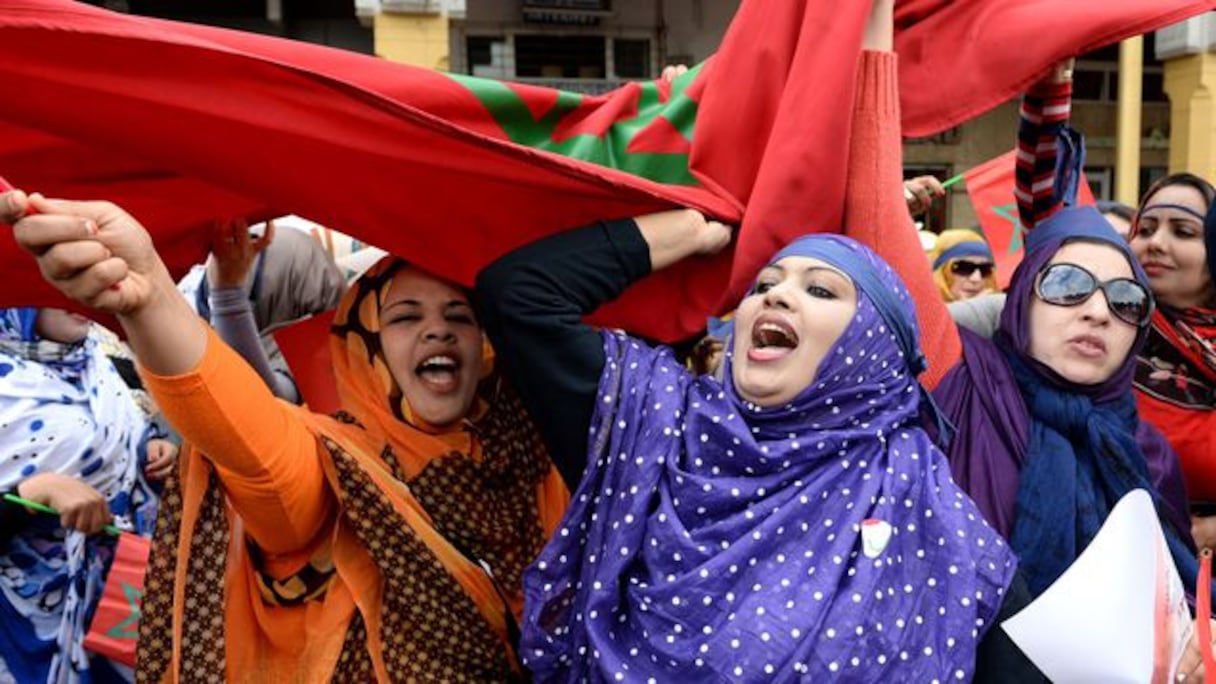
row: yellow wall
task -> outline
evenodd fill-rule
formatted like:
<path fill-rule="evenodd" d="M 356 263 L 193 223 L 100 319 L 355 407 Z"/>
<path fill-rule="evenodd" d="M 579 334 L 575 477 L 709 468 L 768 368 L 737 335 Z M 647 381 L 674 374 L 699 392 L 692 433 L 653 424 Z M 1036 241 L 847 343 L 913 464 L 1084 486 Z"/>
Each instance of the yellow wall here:
<path fill-rule="evenodd" d="M 1216 179 L 1216 109 L 1213 102 L 1213 95 L 1216 91 L 1216 54 L 1203 53 L 1165 61 L 1165 90 L 1170 100 L 1171 107 L 1169 172 L 1189 171 L 1210 180 Z"/>
<path fill-rule="evenodd" d="M 377 55 L 383 58 L 402 63 L 436 69 L 448 70 L 450 62 L 449 21 L 447 16 L 442 14 L 401 14 L 381 12 L 375 16 L 374 31 L 374 48 Z"/>

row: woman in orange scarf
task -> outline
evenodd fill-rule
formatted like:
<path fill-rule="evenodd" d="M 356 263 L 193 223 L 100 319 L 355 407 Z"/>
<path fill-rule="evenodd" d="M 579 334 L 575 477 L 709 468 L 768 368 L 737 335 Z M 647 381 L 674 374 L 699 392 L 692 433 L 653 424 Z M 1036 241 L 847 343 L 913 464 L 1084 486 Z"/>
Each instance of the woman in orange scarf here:
<path fill-rule="evenodd" d="M 141 680 L 331 681 L 448 680 L 505 681 L 520 675 L 513 649 L 515 616 L 521 609 L 521 574 L 554 530 L 569 496 L 516 397 L 495 375 L 475 314 L 463 290 L 390 258 L 378 264 L 343 297 L 329 338 L 344 411 L 330 418 L 276 400 L 254 372 L 199 321 L 179 294 L 141 225 L 111 204 L 49 201 L 15 192 L 0 197 L 0 221 L 12 222 L 20 241 L 43 261 L 52 282 L 72 298 L 117 315 L 141 364 L 148 389 L 192 447 L 181 460 L 181 471 L 165 492 L 144 602 L 138 670 Z"/>

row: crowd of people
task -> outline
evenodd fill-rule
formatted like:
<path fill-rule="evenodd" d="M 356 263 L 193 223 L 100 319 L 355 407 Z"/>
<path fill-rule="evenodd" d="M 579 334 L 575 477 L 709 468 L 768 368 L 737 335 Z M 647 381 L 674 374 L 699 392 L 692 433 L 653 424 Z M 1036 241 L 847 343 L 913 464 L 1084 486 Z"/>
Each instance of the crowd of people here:
<path fill-rule="evenodd" d="M 505 255 L 483 270 L 471 290 L 389 255 L 350 284 L 309 236 L 223 220 L 213 232 L 211 258 L 180 284 L 173 281 L 144 226 L 112 203 L 0 194 L 0 215 L 52 285 L 84 308 L 116 316 L 130 353 L 124 356 L 96 322 L 56 308 L 0 311 L 0 491 L 58 511 L 57 519 L 8 502 L 0 510 L 0 682 L 203 680 L 304 681 L 1037 681 L 1044 676 L 997 625 L 1036 599 L 1077 560 L 1123 495 L 1140 488 L 1152 496 L 1176 572 L 1191 591 L 1198 587 L 1198 549 L 1216 546 L 1216 193 L 1209 181 L 1183 172 L 1155 182 L 1136 209 L 1075 206 L 1083 138 L 1068 126 L 1072 68 L 1061 64 L 1028 89 L 1020 110 L 1016 199 L 1026 232 L 1024 256 L 1002 291 L 992 249 L 977 229 L 944 230 L 926 256 L 910 216 L 945 194 L 936 179 L 903 181 L 892 0 L 874 2 L 859 60 L 843 224 L 795 240 L 774 255 L 730 313 L 714 320 L 692 354 L 583 321 L 647 274 L 729 248 L 732 229 L 689 208 L 604 221 L 555 234 Z M 106 526 L 152 538 L 135 671 L 81 645 L 115 544 Z M 330 416 L 310 411 L 266 332 L 336 306 L 328 343 L 342 409 Z M 1203 681 L 1202 645 L 1193 640 L 1178 666 L 1179 681 Z"/>

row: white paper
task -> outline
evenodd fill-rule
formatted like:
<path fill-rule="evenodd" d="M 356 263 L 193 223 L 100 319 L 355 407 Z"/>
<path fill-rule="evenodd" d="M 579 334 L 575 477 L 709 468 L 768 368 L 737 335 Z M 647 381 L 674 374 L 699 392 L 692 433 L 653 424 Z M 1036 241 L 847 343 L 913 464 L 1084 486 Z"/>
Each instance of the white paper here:
<path fill-rule="evenodd" d="M 1182 584 L 1175 568 L 1149 494 L 1135 489 L 1118 503 L 1095 538 L 1068 570 L 1030 605 L 1000 625 L 1049 679 L 1059 684 L 1103 682 L 1116 683 L 1171 682 L 1174 669 L 1194 629 Z"/>

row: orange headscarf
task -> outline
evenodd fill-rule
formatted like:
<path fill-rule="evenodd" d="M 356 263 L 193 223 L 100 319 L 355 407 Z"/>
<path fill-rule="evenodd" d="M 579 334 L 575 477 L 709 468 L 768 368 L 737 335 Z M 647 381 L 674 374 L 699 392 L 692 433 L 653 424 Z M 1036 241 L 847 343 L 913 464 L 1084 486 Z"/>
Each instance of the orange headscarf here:
<path fill-rule="evenodd" d="M 485 415 L 500 380 L 493 372 L 494 351 L 487 341 L 483 346 L 481 385 L 466 418 L 457 428 L 443 428 L 430 425 L 417 417 L 390 370 L 379 341 L 380 326 L 379 313 L 394 275 L 408 266 L 393 257 L 385 257 L 366 272 L 340 303 L 331 330 L 329 342 L 341 406 L 367 429 L 391 444 L 406 470 L 407 477 L 412 479 L 434 459 L 454 451 L 473 458 L 480 458 L 480 444 L 471 431 L 472 423 Z"/>
<path fill-rule="evenodd" d="M 531 462 L 514 464 L 528 472 L 515 475 L 520 478 L 537 477 L 539 468 L 545 472 L 532 492 L 518 492 L 518 499 L 535 497 L 535 517 L 546 540 L 556 529 L 570 496 L 558 472 L 550 466 L 538 433 L 505 380 L 494 371 L 494 352 L 488 342 L 483 343 L 482 378 L 467 416 L 458 426 L 445 428 L 429 425 L 416 416 L 390 370 L 379 341 L 379 311 L 395 274 L 408 265 L 393 257 L 385 257 L 362 276 L 341 301 L 331 329 L 330 343 L 341 406 L 370 433 L 391 446 L 407 483 L 433 517 L 442 514 L 439 509 L 455 505 L 454 517 L 461 518 L 484 502 L 485 491 L 428 491 L 425 485 L 436 479 L 446 480 L 435 489 L 479 485 L 475 483 L 449 481 L 451 477 L 429 477 L 428 470 L 469 470 L 469 460 L 493 471 L 507 465 L 502 454 L 486 453 L 486 430 L 495 427 L 507 429 L 506 439 L 529 452 L 512 456 Z M 471 548 L 479 558 L 500 560 L 513 554 L 525 540 L 487 530 L 453 529 L 449 521 L 434 521 L 444 533 L 462 538 L 469 536 L 494 537 L 508 549 Z M 523 609 L 518 577 L 526 563 L 515 562 L 502 579 L 510 589 L 511 603 L 517 614 Z M 497 511 L 491 520 L 465 522 L 517 531 L 531 512 L 515 510 L 513 524 L 503 517 L 506 511 Z M 511 444 L 501 444 L 498 451 L 511 451 Z"/>

